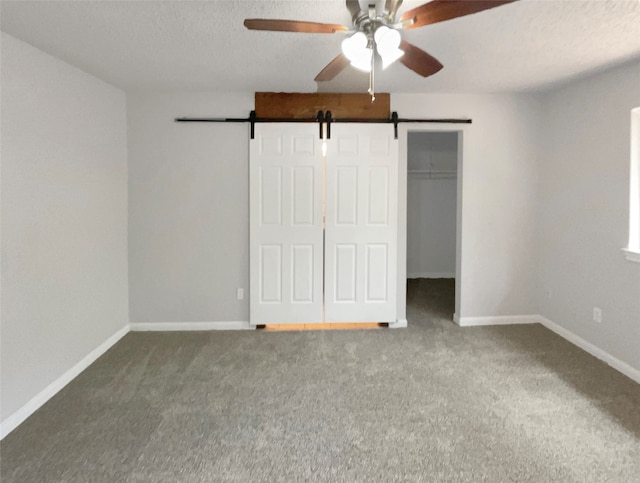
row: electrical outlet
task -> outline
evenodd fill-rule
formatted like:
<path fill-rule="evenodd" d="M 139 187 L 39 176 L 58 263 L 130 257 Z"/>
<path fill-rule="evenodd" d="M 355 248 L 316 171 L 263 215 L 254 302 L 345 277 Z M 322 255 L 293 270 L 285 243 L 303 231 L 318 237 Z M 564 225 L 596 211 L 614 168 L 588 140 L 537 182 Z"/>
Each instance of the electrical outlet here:
<path fill-rule="evenodd" d="M 237 291 L 237 299 L 239 300 L 243 300 L 244 298 L 244 289 L 242 288 L 238 288 Z"/>
<path fill-rule="evenodd" d="M 552 292 L 550 288 L 548 288 L 545 290 L 545 294 L 547 298 L 551 298 Z"/>
<path fill-rule="evenodd" d="M 602 311 L 600 308 L 596 307 L 594 307 L 593 310 L 593 318 L 594 322 L 601 323 L 602 321 Z"/>

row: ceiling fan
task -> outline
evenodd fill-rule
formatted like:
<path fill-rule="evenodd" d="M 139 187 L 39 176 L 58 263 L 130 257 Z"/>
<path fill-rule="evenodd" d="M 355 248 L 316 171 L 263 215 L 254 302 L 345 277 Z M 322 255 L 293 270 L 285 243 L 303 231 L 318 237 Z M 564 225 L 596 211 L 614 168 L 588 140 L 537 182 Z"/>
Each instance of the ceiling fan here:
<path fill-rule="evenodd" d="M 362 10 L 359 0 L 346 0 L 346 6 L 351 15 L 353 24 L 352 29 L 343 25 L 291 20 L 265 19 L 245 19 L 244 26 L 251 30 L 311 33 L 329 33 L 344 32 L 349 36 L 342 41 L 342 53 L 335 57 L 313 80 L 320 82 L 329 81 L 349 65 L 366 72 L 370 72 L 370 86 L 369 93 L 373 96 L 373 71 L 375 55 L 381 57 L 383 68 L 398 60 L 411 70 L 424 77 L 432 76 L 444 67 L 439 61 L 413 44 L 401 39 L 400 30 L 412 29 L 472 14 L 516 1 L 517 0 L 434 0 L 407 11 L 396 17 L 403 0 L 385 0 L 384 10 L 381 14 L 377 12 L 375 3 L 368 4 L 368 10 Z"/>

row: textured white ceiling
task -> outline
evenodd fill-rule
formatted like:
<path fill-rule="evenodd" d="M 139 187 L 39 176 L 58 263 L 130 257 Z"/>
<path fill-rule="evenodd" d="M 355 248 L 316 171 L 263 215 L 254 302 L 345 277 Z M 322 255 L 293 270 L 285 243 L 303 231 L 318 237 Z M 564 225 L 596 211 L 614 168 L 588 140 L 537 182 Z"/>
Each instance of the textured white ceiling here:
<path fill-rule="evenodd" d="M 316 91 L 366 92 L 367 76 L 348 68 L 332 81 L 318 86 L 312 79 L 339 51 L 343 34 L 307 34 L 249 31 L 243 27 L 243 18 L 278 18 L 350 24 L 350 17 L 343 0 L 258 1 L 254 0 L 176 1 L 22 1 L 2 0 L 0 4 L 2 30 L 126 90 L 142 89 L 311 92 Z M 521 0 L 515 3 L 469 16 L 404 32 L 403 37 L 438 58 L 446 67 L 426 80 L 397 63 L 376 75 L 376 90 L 382 92 L 501 92 L 542 89 L 591 72 L 634 59 L 640 61 L 640 0 Z M 421 4 L 425 0 L 405 0 L 400 12 Z"/>

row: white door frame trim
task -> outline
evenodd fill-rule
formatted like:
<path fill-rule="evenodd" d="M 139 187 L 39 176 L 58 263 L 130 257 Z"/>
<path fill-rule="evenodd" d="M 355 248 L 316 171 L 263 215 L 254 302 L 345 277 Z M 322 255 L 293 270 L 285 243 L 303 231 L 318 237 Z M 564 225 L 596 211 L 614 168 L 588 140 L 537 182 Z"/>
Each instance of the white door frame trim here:
<path fill-rule="evenodd" d="M 458 132 L 458 146 L 456 226 L 456 262 L 455 285 L 455 311 L 454 320 L 459 320 L 455 315 L 459 316 L 462 312 L 463 291 L 461 282 L 463 270 L 462 259 L 462 237 L 464 229 L 463 218 L 463 196 L 464 154 L 466 150 L 466 133 L 470 126 L 460 124 L 456 125 L 441 123 L 428 124 L 418 123 L 403 123 L 398 126 L 399 153 L 398 180 L 398 228 L 397 303 L 397 321 L 406 320 L 406 294 L 407 272 L 406 260 L 407 250 L 407 174 L 408 152 L 408 132 Z"/>

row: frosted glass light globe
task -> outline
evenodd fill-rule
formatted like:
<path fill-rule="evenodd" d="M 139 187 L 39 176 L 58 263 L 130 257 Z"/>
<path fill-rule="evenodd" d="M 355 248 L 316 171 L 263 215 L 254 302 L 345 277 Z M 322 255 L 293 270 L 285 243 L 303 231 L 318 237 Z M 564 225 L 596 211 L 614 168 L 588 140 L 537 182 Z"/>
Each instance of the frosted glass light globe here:
<path fill-rule="evenodd" d="M 380 26 L 375 32 L 374 37 L 376 44 L 377 50 L 383 62 L 383 69 L 385 69 L 398 59 L 404 55 L 404 51 L 400 50 L 401 36 L 397 30 L 391 29 L 385 26 Z"/>
<path fill-rule="evenodd" d="M 362 32 L 357 32 L 350 37 L 345 38 L 342 42 L 341 46 L 343 54 L 351 61 L 357 59 L 363 55 L 363 51 L 367 48 L 367 39 L 366 35 Z"/>
<path fill-rule="evenodd" d="M 364 72 L 371 72 L 371 62 L 373 54 L 373 49 L 369 48 L 364 48 L 359 54 L 357 58 L 351 60 L 351 65 L 355 68 Z"/>

